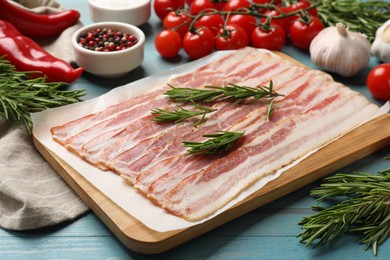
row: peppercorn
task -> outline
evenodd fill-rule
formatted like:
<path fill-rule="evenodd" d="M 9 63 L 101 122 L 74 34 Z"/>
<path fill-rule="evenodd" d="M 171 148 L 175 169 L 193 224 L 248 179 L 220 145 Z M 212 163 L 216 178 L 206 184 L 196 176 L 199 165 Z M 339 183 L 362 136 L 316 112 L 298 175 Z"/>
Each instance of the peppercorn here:
<path fill-rule="evenodd" d="M 78 40 L 78 44 L 82 47 L 86 49 L 95 51 L 104 52 L 124 50 L 130 47 L 135 45 L 139 40 L 133 35 L 129 33 L 124 33 L 118 30 L 113 30 L 105 28 L 98 28 L 91 31 L 82 33 Z"/>

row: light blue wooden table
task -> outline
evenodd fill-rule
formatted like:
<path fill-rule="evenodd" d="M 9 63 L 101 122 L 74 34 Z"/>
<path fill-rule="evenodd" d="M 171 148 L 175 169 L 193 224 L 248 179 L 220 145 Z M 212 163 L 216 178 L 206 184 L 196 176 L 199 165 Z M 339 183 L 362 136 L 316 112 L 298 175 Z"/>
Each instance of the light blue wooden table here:
<path fill-rule="evenodd" d="M 0 229 L 0 259 L 179 259 L 310 259 L 389 259 L 390 251 L 390 240 L 381 247 L 378 256 L 374 257 L 371 251 L 364 251 L 364 246 L 357 243 L 359 236 L 353 235 L 345 235 L 330 244 L 316 249 L 306 248 L 301 244 L 296 236 L 301 230 L 297 223 L 305 216 L 312 214 L 311 206 L 315 204 L 315 200 L 309 197 L 309 191 L 320 184 L 316 182 L 292 193 L 251 213 L 207 233 L 161 255 L 141 255 L 125 248 L 121 243 L 101 221 L 91 212 L 71 222 L 31 231 L 13 232 Z M 78 89 L 87 89 L 87 98 L 92 98 L 100 95 L 116 87 L 141 78 L 160 72 L 189 61 L 183 53 L 180 58 L 168 61 L 161 58 L 156 52 L 153 45 L 154 35 L 161 30 L 161 25 L 154 12 L 149 22 L 141 27 L 147 38 L 145 49 L 145 59 L 141 67 L 135 70 L 128 75 L 115 81 L 109 80 L 103 80 L 87 74 L 83 75 L 71 88 Z M 389 149 L 384 149 L 350 165 L 338 172 L 350 172 L 354 170 L 360 170 L 374 173 L 390 166 L 383 158 L 390 155 Z M 382 104 L 371 98 L 365 87 L 365 78 L 370 68 L 377 64 L 376 60 L 372 59 L 369 67 L 360 73 L 358 77 L 350 79 L 335 78 L 354 89 L 361 92 L 375 103 Z M 86 0 L 62 0 L 58 1 L 66 7 L 79 10 L 82 15 L 81 19 L 85 25 L 92 22 L 89 17 Z M 302 52 L 288 45 L 282 50 L 302 63 L 314 68 L 307 53 Z"/>

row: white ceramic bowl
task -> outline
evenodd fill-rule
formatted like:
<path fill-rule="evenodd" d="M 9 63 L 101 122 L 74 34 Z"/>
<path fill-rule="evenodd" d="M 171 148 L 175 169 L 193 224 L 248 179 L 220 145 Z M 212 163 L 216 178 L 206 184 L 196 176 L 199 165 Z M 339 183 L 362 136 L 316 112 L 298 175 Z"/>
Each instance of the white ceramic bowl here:
<path fill-rule="evenodd" d="M 137 67 L 142 63 L 144 56 L 145 35 L 138 27 L 129 24 L 116 22 L 102 22 L 100 23 L 96 23 L 82 27 L 73 34 L 72 39 L 72 44 L 74 49 L 75 59 L 76 63 L 86 71 L 90 73 L 101 77 L 108 78 L 121 77 Z M 139 40 L 136 44 L 124 50 L 105 52 L 101 52 L 87 49 L 79 45 L 78 40 L 83 33 L 92 31 L 99 28 L 104 28 L 118 30 L 124 33 L 129 33 L 135 36 Z"/>
<path fill-rule="evenodd" d="M 138 26 L 147 22 L 150 17 L 151 13 L 151 0 L 88 0 L 89 13 L 91 18 L 94 22 L 113 21 L 128 23 L 134 25 Z"/>

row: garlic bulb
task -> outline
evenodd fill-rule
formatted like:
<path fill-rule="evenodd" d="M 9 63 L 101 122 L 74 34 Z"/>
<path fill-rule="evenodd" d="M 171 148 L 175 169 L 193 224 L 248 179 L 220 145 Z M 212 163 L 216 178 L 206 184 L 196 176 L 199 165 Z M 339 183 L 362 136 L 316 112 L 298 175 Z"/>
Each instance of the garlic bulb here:
<path fill-rule="evenodd" d="M 371 50 L 372 54 L 382 61 L 388 63 L 390 63 L 390 18 L 389 20 L 382 25 L 382 26 L 377 29 L 374 42 L 373 42 Z"/>
<path fill-rule="evenodd" d="M 313 40 L 310 46 L 310 51 L 311 59 L 314 64 L 325 70 L 336 73 L 345 77 L 355 76 L 360 70 L 368 65 L 371 53 L 371 46 L 365 35 L 349 31 L 343 24 L 339 23 L 336 26 L 328 27 L 321 31 Z"/>

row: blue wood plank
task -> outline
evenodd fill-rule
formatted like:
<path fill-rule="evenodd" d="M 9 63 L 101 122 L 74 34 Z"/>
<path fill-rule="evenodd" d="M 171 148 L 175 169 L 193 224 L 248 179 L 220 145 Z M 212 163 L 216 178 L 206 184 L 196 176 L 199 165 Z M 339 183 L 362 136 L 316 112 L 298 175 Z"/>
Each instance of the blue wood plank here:
<path fill-rule="evenodd" d="M 302 244 L 297 243 L 295 237 L 245 236 L 235 237 L 223 236 L 201 237 L 168 252 L 160 255 L 141 255 L 126 249 L 117 241 L 111 237 L 98 237 L 94 236 L 72 237 L 49 237 L 45 236 L 37 237 L 19 237 L 12 236 L 8 237 L 0 237 L 0 255 L 1 259 L 162 259 L 260 259 L 372 259 L 387 259 L 390 252 L 389 246 L 381 248 L 379 256 L 374 257 L 370 251 L 363 251 L 361 246 L 357 247 L 355 241 L 357 237 L 351 236 L 346 236 L 334 243 L 315 250 L 309 248 L 305 248 Z"/>
<path fill-rule="evenodd" d="M 255 259 L 259 257 L 266 259 L 384 259 L 390 252 L 390 244 L 386 244 L 381 248 L 379 257 L 373 258 L 370 251 L 365 253 L 362 245 L 357 245 L 358 236 L 344 236 L 327 246 L 314 250 L 303 246 L 295 236 L 300 232 L 297 222 L 305 215 L 310 213 L 309 208 L 284 208 L 285 197 L 275 202 L 268 205 L 268 210 L 264 207 L 257 210 L 193 240 L 164 254 L 156 256 L 142 256 L 124 248 L 121 244 L 101 222 L 95 215 L 89 214 L 72 223 L 32 232 L 0 232 L 0 256 L 6 259 L 23 259 L 27 256 L 38 259 L 63 257 L 73 259 L 81 259 L 87 256 L 96 259 L 105 259 L 109 258 L 122 259 L 152 259 L 156 258 L 177 259 L 187 258 L 192 259 Z M 296 196 L 297 192 L 292 193 L 292 198 Z M 79 256 L 81 249 L 83 257 Z M 281 202 L 281 207 L 277 204 Z"/>

